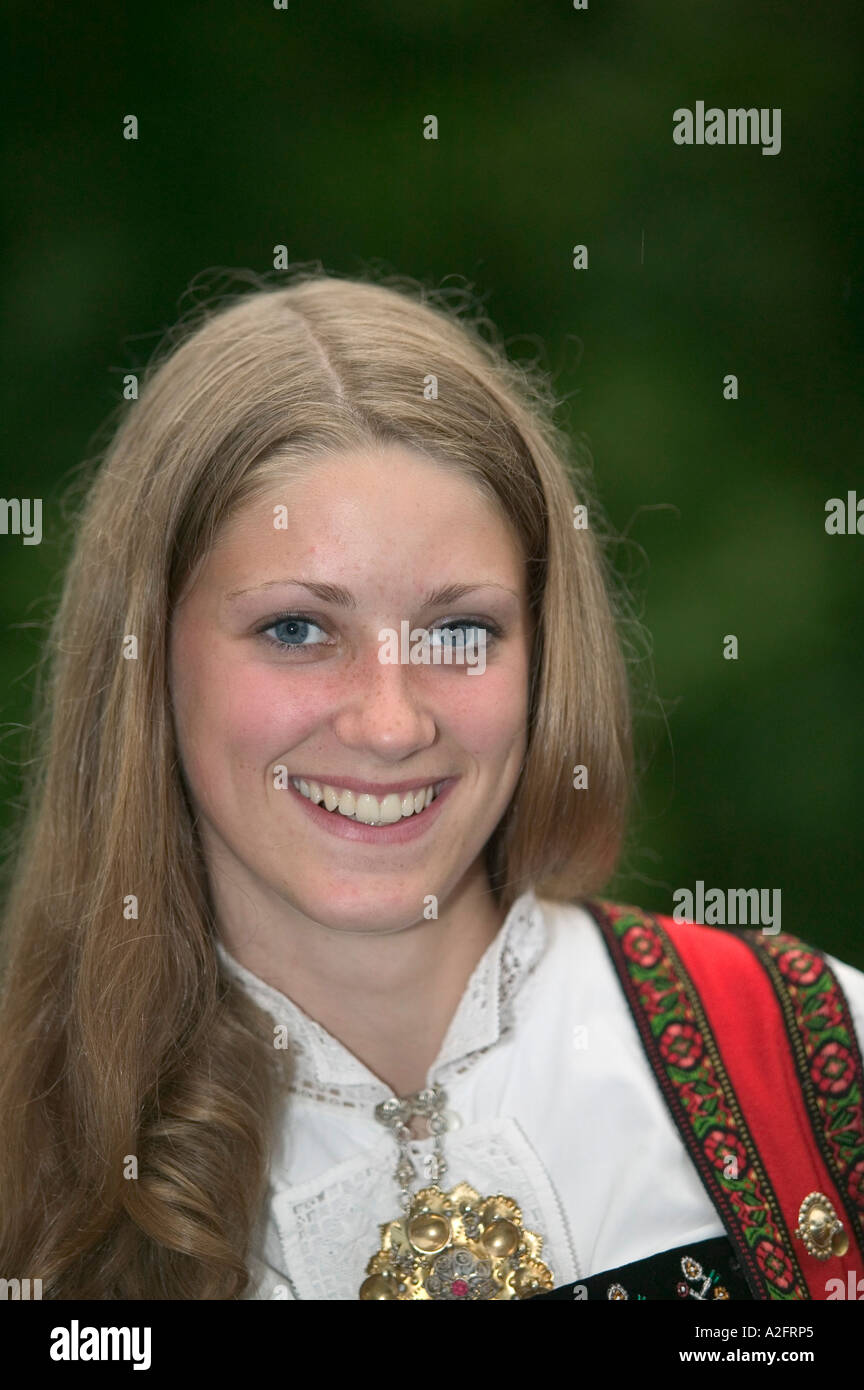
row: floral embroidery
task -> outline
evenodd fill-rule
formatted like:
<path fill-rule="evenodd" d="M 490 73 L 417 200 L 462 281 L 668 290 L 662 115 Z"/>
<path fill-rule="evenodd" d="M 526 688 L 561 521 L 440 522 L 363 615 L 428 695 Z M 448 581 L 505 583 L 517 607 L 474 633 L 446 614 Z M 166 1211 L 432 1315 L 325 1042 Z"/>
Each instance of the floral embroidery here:
<path fill-rule="evenodd" d="M 729 1236 L 711 1238 L 660 1252 L 629 1264 L 599 1272 L 575 1283 L 532 1295 L 529 1301 L 581 1301 L 601 1299 L 612 1301 L 674 1300 L 683 1297 L 701 1300 L 752 1300 L 755 1294 L 743 1275 Z"/>
<path fill-rule="evenodd" d="M 854 1064 L 848 1049 L 833 1041 L 825 1044 L 817 1053 L 810 1070 L 811 1076 L 820 1091 L 836 1095 L 846 1094 L 854 1079 Z"/>
<path fill-rule="evenodd" d="M 665 1060 L 683 1069 L 693 1069 L 701 1059 L 705 1047 L 698 1029 L 691 1024 L 669 1023 L 659 1038 L 660 1050 Z"/>
<path fill-rule="evenodd" d="M 660 989 L 648 979 L 639 984 L 639 994 L 640 1000 L 647 1013 L 655 1014 L 664 1012 L 669 1006 L 670 991 L 666 989 Z"/>
<path fill-rule="evenodd" d="M 810 1012 L 808 1019 L 808 1025 L 824 1028 L 834 1028 L 841 1027 L 843 1023 L 843 1010 L 841 1001 L 835 992 L 822 994 Z"/>
<path fill-rule="evenodd" d="M 739 1172 L 747 1166 L 747 1156 L 746 1151 L 737 1134 L 730 1130 L 717 1128 L 709 1131 L 703 1139 L 703 1151 L 716 1168 L 725 1172 L 730 1157 L 734 1158 L 736 1167 Z"/>
<path fill-rule="evenodd" d="M 659 942 L 641 925 L 635 925 L 626 932 L 621 939 L 622 949 L 629 959 L 649 970 L 656 966 L 662 957 L 662 948 Z"/>
<path fill-rule="evenodd" d="M 740 1109 L 695 991 L 669 937 L 658 922 L 638 909 L 596 900 L 587 904 L 601 927 L 619 973 L 655 1073 L 718 1209 L 727 1214 L 727 1226 L 736 1233 L 740 1256 L 755 1285 L 764 1289 L 766 1297 L 777 1300 L 808 1299 L 810 1294 L 770 1184 Z M 822 972 L 817 955 L 800 948 L 786 961 L 786 974 L 799 981 L 818 980 Z M 843 1059 L 832 1053 L 824 1057 L 822 1075 L 829 1087 L 839 1084 Z"/>
<path fill-rule="evenodd" d="M 849 1215 L 860 1244 L 864 1245 L 864 1112 L 862 1065 L 856 1037 L 843 993 L 821 955 L 785 933 L 772 938 L 756 934 L 747 941 L 775 984 L 814 1131 L 839 1193 L 847 1199 Z"/>
<path fill-rule="evenodd" d="M 756 1257 L 760 1266 L 769 1278 L 781 1288 L 788 1289 L 793 1286 L 795 1277 L 792 1266 L 782 1246 L 767 1239 L 762 1239 L 756 1247 Z"/>
<path fill-rule="evenodd" d="M 676 1291 L 680 1297 L 692 1297 L 703 1301 L 707 1300 L 710 1292 L 712 1298 L 729 1298 L 728 1290 L 717 1282 L 719 1277 L 716 1271 L 712 1270 L 706 1276 L 701 1264 L 688 1254 L 681 1258 L 681 1268 L 685 1278 L 677 1284 Z"/>
<path fill-rule="evenodd" d="M 817 981 L 823 972 L 824 966 L 822 960 L 813 953 L 796 946 L 787 950 L 778 960 L 778 966 L 781 972 L 790 984 L 796 984 L 800 986 L 807 986 Z"/>

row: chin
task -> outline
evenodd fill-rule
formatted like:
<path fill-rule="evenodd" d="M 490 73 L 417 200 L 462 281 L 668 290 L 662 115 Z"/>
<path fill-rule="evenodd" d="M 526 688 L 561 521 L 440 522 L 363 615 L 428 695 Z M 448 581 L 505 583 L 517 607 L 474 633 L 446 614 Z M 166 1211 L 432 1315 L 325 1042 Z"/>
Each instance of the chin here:
<path fill-rule="evenodd" d="M 402 929 L 423 918 L 424 898 L 431 889 L 415 890 L 409 884 L 394 884 L 384 890 L 380 879 L 370 879 L 366 887 L 356 878 L 338 885 L 332 883 L 298 894 L 286 889 L 285 896 L 290 898 L 304 915 L 322 925 L 335 930 L 382 931 Z"/>

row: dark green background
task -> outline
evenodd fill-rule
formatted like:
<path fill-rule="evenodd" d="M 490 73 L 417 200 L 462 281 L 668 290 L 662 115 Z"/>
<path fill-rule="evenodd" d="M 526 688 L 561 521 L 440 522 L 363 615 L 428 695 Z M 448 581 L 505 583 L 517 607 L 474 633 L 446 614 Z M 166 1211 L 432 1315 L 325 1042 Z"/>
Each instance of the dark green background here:
<path fill-rule="evenodd" d="M 476 288 L 514 355 L 553 371 L 565 425 L 588 440 L 608 518 L 629 543 L 618 550 L 653 641 L 658 697 L 639 728 L 646 772 L 627 870 L 611 887 L 619 898 L 669 912 L 676 886 L 782 888 L 783 927 L 863 967 L 864 857 L 860 855 L 862 537 L 825 535 L 825 500 L 864 485 L 861 457 L 861 24 L 852 3 L 591 3 L 580 13 L 566 0 L 310 3 L 162 4 L 7 6 L 3 271 L 4 496 L 42 496 L 46 537 L 39 548 L 0 536 L 3 816 L 15 820 L 34 662 L 68 542 L 58 501 L 75 468 L 103 443 L 100 427 L 119 401 L 122 373 L 143 365 L 164 331 L 189 304 L 188 284 L 210 267 L 272 268 L 272 247 L 285 242 L 291 261 L 320 261 L 326 270 L 359 275 L 365 266 Z M 671 112 L 701 99 L 708 105 L 782 108 L 782 151 L 772 158 L 753 146 L 676 147 Z M 590 270 L 571 269 L 571 246 L 588 243 Z M 724 634 L 739 635 L 740 660 L 722 660 Z M 722 377 L 739 375 L 740 400 L 723 401 Z M 122 117 L 139 116 L 139 141 L 122 139 Z M 439 116 L 438 142 L 421 138 L 425 114 Z"/>

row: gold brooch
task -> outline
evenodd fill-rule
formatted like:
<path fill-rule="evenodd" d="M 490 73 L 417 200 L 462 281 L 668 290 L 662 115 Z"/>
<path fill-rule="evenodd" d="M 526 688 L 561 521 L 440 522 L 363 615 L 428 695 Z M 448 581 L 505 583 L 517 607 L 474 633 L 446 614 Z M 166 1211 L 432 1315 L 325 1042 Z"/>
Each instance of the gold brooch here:
<path fill-rule="evenodd" d="M 802 1240 L 808 1252 L 820 1260 L 826 1260 L 832 1256 L 843 1256 L 849 1248 L 849 1237 L 830 1200 L 821 1192 L 811 1192 L 802 1201 L 798 1215 L 798 1225 L 794 1234 Z"/>
<path fill-rule="evenodd" d="M 379 1251 L 370 1258 L 359 1294 L 360 1300 L 409 1300 L 460 1301 L 521 1299 L 553 1287 L 554 1280 L 548 1267 L 539 1259 L 543 1238 L 524 1228 L 521 1210 L 514 1200 L 501 1194 L 483 1198 L 468 1183 L 460 1183 L 448 1193 L 433 1185 L 416 1192 L 406 1215 L 381 1226 L 382 1239 Z"/>

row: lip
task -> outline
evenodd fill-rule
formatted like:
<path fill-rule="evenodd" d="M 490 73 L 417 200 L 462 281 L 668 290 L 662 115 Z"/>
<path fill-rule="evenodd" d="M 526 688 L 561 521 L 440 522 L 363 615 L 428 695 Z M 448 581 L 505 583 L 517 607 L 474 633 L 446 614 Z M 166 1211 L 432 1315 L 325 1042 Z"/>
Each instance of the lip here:
<path fill-rule="evenodd" d="M 303 796 L 289 778 L 287 789 L 295 797 L 312 821 L 335 837 L 371 845 L 390 845 L 407 843 L 422 837 L 436 823 L 442 807 L 458 778 L 454 777 L 443 780 L 439 793 L 425 811 L 402 819 L 389 826 L 371 827 L 341 815 L 338 811 L 330 812 Z M 347 790 L 363 789 L 371 791 L 374 784 L 338 783 Z M 418 788 L 417 782 L 400 784 L 406 791 Z"/>

